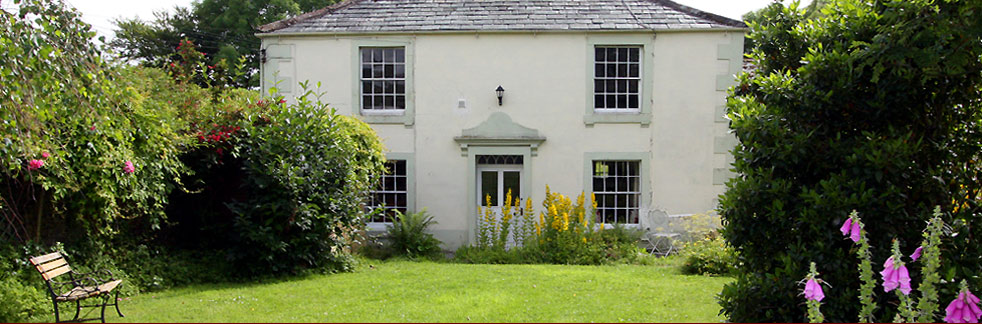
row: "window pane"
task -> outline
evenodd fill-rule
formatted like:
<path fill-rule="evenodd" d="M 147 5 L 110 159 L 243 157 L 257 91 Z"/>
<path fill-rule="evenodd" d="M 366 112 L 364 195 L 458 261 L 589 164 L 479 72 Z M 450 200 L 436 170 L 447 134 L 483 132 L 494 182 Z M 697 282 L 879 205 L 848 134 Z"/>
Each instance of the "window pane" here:
<path fill-rule="evenodd" d="M 617 49 L 615 48 L 607 48 L 606 54 L 607 58 L 607 60 L 605 61 L 616 62 L 617 60 Z"/>
<path fill-rule="evenodd" d="M 372 61 L 375 62 L 382 62 L 382 49 L 378 48 L 373 48 L 372 51 Z"/>
<path fill-rule="evenodd" d="M 383 78 L 384 76 L 384 69 L 382 64 L 374 64 L 372 68 L 373 69 L 373 73 L 372 77 L 375 78 Z"/>
<path fill-rule="evenodd" d="M 629 61 L 632 62 L 638 62 L 639 60 L 639 55 L 640 49 L 638 48 L 630 48 L 629 51 Z"/>
<path fill-rule="evenodd" d="M 624 62 L 628 60 L 628 48 L 618 48 L 618 62 Z"/>
<path fill-rule="evenodd" d="M 394 77 L 397 78 L 405 78 L 405 67 L 403 64 L 399 64 L 394 66 Z"/>
<path fill-rule="evenodd" d="M 604 96 L 602 95 L 596 95 L 595 94 L 594 99 L 595 108 L 604 108 Z"/>
<path fill-rule="evenodd" d="M 520 184 L 520 172 L 512 171 L 504 171 L 503 176 L 504 192 L 506 193 L 511 189 L 513 199 L 516 197 L 521 197 Z"/>
<path fill-rule="evenodd" d="M 397 177 L 396 179 L 395 190 L 400 191 L 406 191 L 407 189 L 407 181 L 406 177 Z"/>
<path fill-rule="evenodd" d="M 617 98 L 617 107 L 620 108 L 627 108 L 627 95 L 618 95 Z"/>
<path fill-rule="evenodd" d="M 629 69 L 629 77 L 630 77 L 634 78 L 639 77 L 639 64 L 630 64 Z"/>
<path fill-rule="evenodd" d="M 617 93 L 627 93 L 628 91 L 628 80 L 617 80 Z"/>
<path fill-rule="evenodd" d="M 600 93 L 605 92 L 605 82 L 601 80 L 595 80 L 594 83 L 594 92 L 596 93 Z"/>
<path fill-rule="evenodd" d="M 628 101 L 628 108 L 639 108 L 638 95 L 629 95 Z"/>
<path fill-rule="evenodd" d="M 606 60 L 606 56 L 605 53 L 606 53 L 605 49 L 601 48 L 597 47 L 599 48 L 595 48 L 595 61 L 604 61 Z"/>
<path fill-rule="evenodd" d="M 604 64 L 600 63 L 596 63 L 595 66 L 595 76 L 598 77 L 605 77 L 605 69 Z"/>
<path fill-rule="evenodd" d="M 406 105 L 405 104 L 405 96 L 403 95 L 398 95 L 395 97 L 396 103 L 396 109 L 405 109 Z"/>
<path fill-rule="evenodd" d="M 607 64 L 606 69 L 606 75 L 609 77 L 616 77 L 617 75 L 617 64 Z"/>
<path fill-rule="evenodd" d="M 627 77 L 628 75 L 627 71 L 628 69 L 628 64 L 619 64 L 617 65 L 618 69 L 618 73 L 617 76 L 620 77 Z"/>
<path fill-rule="evenodd" d="M 391 63 L 395 62 L 395 49 L 385 49 L 384 51 L 384 55 L 383 62 Z"/>
<path fill-rule="evenodd" d="M 383 86 L 383 93 L 390 94 L 396 93 L 395 92 L 395 85 L 394 81 L 384 81 L 382 82 Z"/>
<path fill-rule="evenodd" d="M 395 109 L 395 100 L 394 96 L 387 96 L 389 95 L 385 96 L 385 102 L 384 100 L 385 109 Z"/>
<path fill-rule="evenodd" d="M 606 107 L 609 108 L 618 108 L 616 105 L 617 100 L 616 95 L 607 95 L 605 100 L 606 102 Z"/>
<path fill-rule="evenodd" d="M 401 63 L 405 63 L 405 49 L 403 48 L 398 48 L 396 49 L 395 50 L 395 62 Z"/>
<path fill-rule="evenodd" d="M 371 81 L 363 81 L 362 84 L 362 93 L 364 94 L 368 94 L 372 93 L 372 85 Z"/>
<path fill-rule="evenodd" d="M 370 62 L 371 60 L 371 49 L 366 48 L 362 48 L 360 49 L 361 55 L 361 62 Z"/>
<path fill-rule="evenodd" d="M 405 81 L 395 81 L 395 93 L 398 94 L 405 94 Z"/>
<path fill-rule="evenodd" d="M 383 76 L 388 79 L 395 78 L 395 69 L 394 65 L 393 65 L 388 64 L 384 65 L 384 71 Z"/>
<path fill-rule="evenodd" d="M 371 78 L 372 76 L 371 64 L 363 64 L 362 67 L 362 78 Z"/>
<path fill-rule="evenodd" d="M 497 176 L 497 172 L 493 171 L 481 171 L 481 182 L 480 205 L 485 206 L 487 205 L 487 197 L 490 196 L 492 206 L 498 206 L 497 187 L 498 189 L 497 182 L 498 178 Z"/>
<path fill-rule="evenodd" d="M 634 93 L 634 94 L 638 93 L 638 90 L 639 80 L 626 80 L 628 84 L 628 89 L 627 89 L 629 93 Z"/>

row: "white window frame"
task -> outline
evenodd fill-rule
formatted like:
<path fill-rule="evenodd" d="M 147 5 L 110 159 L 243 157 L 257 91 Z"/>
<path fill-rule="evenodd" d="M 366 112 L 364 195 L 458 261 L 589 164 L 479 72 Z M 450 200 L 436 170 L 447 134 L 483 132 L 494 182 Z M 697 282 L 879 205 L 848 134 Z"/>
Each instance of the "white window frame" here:
<path fill-rule="evenodd" d="M 592 165 L 595 166 L 601 163 L 623 163 L 628 166 L 628 170 L 635 170 L 634 174 L 629 174 L 625 176 L 607 175 L 611 177 L 617 177 L 615 180 L 615 187 L 613 191 L 597 191 L 598 188 L 593 188 L 592 192 L 598 198 L 597 219 L 598 223 L 612 224 L 617 223 L 618 217 L 614 215 L 612 221 L 603 216 L 601 210 L 611 210 L 615 211 L 619 209 L 626 210 L 627 221 L 618 223 L 628 225 L 639 225 L 644 215 L 641 214 L 642 206 L 641 198 L 643 193 L 642 186 L 642 164 L 640 160 L 634 160 L 602 159 L 592 161 Z M 605 207 L 599 205 L 600 201 L 606 201 L 600 198 L 604 195 L 621 196 L 626 197 L 624 201 L 631 202 L 630 196 L 634 196 L 635 206 L 617 207 Z M 619 191 L 620 184 L 618 182 L 620 178 L 626 181 L 625 187 L 629 187 L 630 181 L 632 178 L 636 180 L 634 190 Z M 590 168 L 591 178 L 591 187 L 593 180 L 598 179 L 595 168 Z M 637 222 L 629 222 L 632 209 L 634 212 Z M 615 197 L 614 202 L 618 201 Z M 600 176 L 604 178 L 608 176 Z"/>
<path fill-rule="evenodd" d="M 352 115 L 369 124 L 402 124 L 408 127 L 413 126 L 415 122 L 414 87 L 414 38 L 407 36 L 371 37 L 351 39 L 351 79 L 352 85 L 350 89 L 351 99 L 350 107 Z M 361 48 L 393 48 L 399 47 L 404 48 L 405 84 L 405 108 L 379 111 L 374 109 L 362 109 L 362 65 Z"/>
<path fill-rule="evenodd" d="M 584 124 L 588 127 L 592 127 L 596 124 L 637 124 L 643 127 L 649 127 L 652 121 L 652 112 L 655 101 L 652 96 L 654 85 L 653 60 L 655 49 L 655 33 L 639 33 L 628 35 L 594 34 L 587 35 L 584 60 L 584 78 L 586 87 L 584 92 L 585 104 Z M 596 52 L 597 47 L 619 47 L 636 46 L 641 48 L 639 65 L 641 81 L 639 87 L 639 109 L 595 109 L 595 82 L 596 74 L 595 70 Z"/>
<path fill-rule="evenodd" d="M 625 103 L 629 105 L 630 101 L 630 96 L 633 95 L 637 97 L 636 108 L 596 108 L 596 98 L 593 102 L 594 106 L 594 112 L 598 114 L 621 113 L 640 113 L 643 99 L 644 76 L 643 72 L 645 68 L 644 61 L 644 45 L 594 45 L 593 62 L 594 67 L 592 79 L 595 87 L 591 87 L 594 98 L 598 95 L 595 85 L 596 81 L 611 81 L 627 80 L 629 89 L 630 80 L 637 80 L 636 92 L 607 92 L 605 88 L 604 96 L 612 95 L 616 96 L 621 95 L 625 95 L 629 97 Z M 596 49 L 614 49 L 627 48 L 629 53 L 631 49 L 637 49 L 638 53 L 637 57 L 637 61 L 610 61 L 605 54 L 605 61 L 597 61 Z M 624 77 L 619 76 L 613 77 L 607 76 L 601 77 L 597 76 L 596 69 L 597 64 L 605 64 L 616 64 L 628 64 L 628 76 Z M 630 64 L 638 64 L 637 77 L 630 77 Z"/>
<path fill-rule="evenodd" d="M 359 94 L 360 94 L 358 103 L 361 108 L 361 113 L 367 115 L 404 115 L 408 104 L 407 87 L 408 83 L 407 79 L 406 46 L 360 46 L 358 50 L 359 70 L 358 79 Z M 366 62 L 364 61 L 363 50 L 373 50 L 374 49 L 398 49 L 403 51 L 402 62 L 386 62 L 383 60 L 380 64 L 374 61 L 366 63 L 373 65 L 382 65 L 384 70 L 384 65 L 393 65 L 393 67 L 401 65 L 403 68 L 403 75 L 401 78 L 397 77 L 388 78 L 384 76 L 378 78 L 371 76 L 366 79 L 362 71 Z M 364 96 L 369 95 L 373 97 L 380 96 L 373 93 L 369 94 L 365 92 L 364 82 L 369 82 L 378 81 L 387 82 L 385 81 L 399 82 L 403 82 L 403 90 L 401 93 L 393 92 L 392 97 L 403 96 L 403 104 L 402 108 L 388 109 L 372 109 L 364 107 Z M 394 104 L 399 101 L 393 98 Z M 382 94 L 383 99 L 387 94 Z"/>
<path fill-rule="evenodd" d="M 383 213 L 389 210 L 398 210 L 403 213 L 410 212 L 409 203 L 410 180 L 409 175 L 409 164 L 407 160 L 399 159 L 390 159 L 385 163 L 393 163 L 392 173 L 383 174 L 379 179 L 378 185 L 370 191 L 371 199 L 369 203 L 366 207 L 370 210 L 384 209 Z M 404 196 L 405 206 L 386 206 L 374 204 L 376 194 L 395 194 Z M 391 178 L 394 184 L 398 184 L 398 179 L 403 177 L 405 184 L 405 190 L 398 190 L 398 186 L 389 190 L 384 189 L 385 179 Z M 373 218 L 368 220 L 368 224 L 377 224 L 386 225 L 392 223 L 391 216 L 382 216 L 386 221 L 378 222 Z M 402 162 L 404 166 L 403 170 L 405 174 L 398 174 L 398 163 Z"/>

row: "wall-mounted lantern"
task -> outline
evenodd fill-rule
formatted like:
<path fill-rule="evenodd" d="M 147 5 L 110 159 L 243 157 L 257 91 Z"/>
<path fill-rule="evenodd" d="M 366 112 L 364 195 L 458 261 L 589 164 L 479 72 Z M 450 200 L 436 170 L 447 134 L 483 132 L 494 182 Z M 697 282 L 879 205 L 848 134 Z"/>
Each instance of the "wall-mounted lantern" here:
<path fill-rule="evenodd" d="M 502 104 L 503 94 L 505 90 L 499 85 L 495 90 L 499 105 L 500 107 Z"/>

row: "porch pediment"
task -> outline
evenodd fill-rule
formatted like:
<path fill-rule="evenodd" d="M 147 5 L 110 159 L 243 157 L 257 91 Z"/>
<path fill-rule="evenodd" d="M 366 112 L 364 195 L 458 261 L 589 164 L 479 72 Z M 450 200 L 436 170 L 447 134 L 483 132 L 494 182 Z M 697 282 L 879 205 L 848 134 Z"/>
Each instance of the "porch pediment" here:
<path fill-rule="evenodd" d="M 508 115 L 502 112 L 495 112 L 489 116 L 489 118 L 475 127 L 462 130 L 461 135 L 453 138 L 460 146 L 462 156 L 467 156 L 467 151 L 469 146 L 528 146 L 531 150 L 533 156 L 537 155 L 537 147 L 547 139 L 539 134 L 538 130 L 526 127 L 514 122 Z"/>

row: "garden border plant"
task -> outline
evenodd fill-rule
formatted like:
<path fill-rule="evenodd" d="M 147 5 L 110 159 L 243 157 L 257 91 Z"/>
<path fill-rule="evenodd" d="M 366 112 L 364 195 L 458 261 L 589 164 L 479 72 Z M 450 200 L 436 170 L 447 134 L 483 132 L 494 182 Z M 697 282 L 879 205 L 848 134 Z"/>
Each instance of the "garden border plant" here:
<path fill-rule="evenodd" d="M 920 260 L 925 264 L 922 268 L 923 274 L 921 283 L 916 290 L 911 287 L 911 279 L 897 240 L 893 240 L 891 256 L 887 258 L 881 271 L 883 292 L 896 291 L 898 302 L 893 322 L 922 323 L 937 322 L 938 296 L 935 286 L 941 282 L 937 271 L 940 267 L 941 259 L 940 247 L 944 226 L 940 206 L 937 206 L 923 233 L 924 240 L 910 255 L 911 263 Z M 857 212 L 853 211 L 840 228 L 841 233 L 860 245 L 857 254 L 860 264 L 860 279 L 862 283 L 860 290 L 859 301 L 863 305 L 857 321 L 863 323 L 876 322 L 874 295 L 873 288 L 876 284 L 870 269 L 871 257 L 866 229 Z M 966 280 L 961 280 L 958 296 L 948 304 L 944 320 L 949 323 L 977 323 L 982 315 L 978 298 L 970 292 Z M 825 296 L 820 284 L 825 282 L 817 278 L 816 263 L 811 261 L 809 275 L 802 281 L 806 282 L 804 292 L 809 320 L 813 323 L 824 322 L 824 317 L 820 310 L 821 302 Z M 911 293 L 916 291 L 921 295 L 915 306 Z"/>

